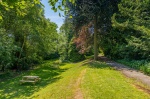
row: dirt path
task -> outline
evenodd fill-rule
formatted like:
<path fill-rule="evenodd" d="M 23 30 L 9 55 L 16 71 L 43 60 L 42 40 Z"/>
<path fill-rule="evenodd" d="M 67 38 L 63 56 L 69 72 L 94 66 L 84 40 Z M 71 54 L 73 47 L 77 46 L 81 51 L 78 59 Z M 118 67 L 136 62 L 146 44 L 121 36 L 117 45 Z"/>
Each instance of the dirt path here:
<path fill-rule="evenodd" d="M 130 78 L 132 78 L 140 82 L 141 82 L 146 85 L 150 87 L 150 76 L 148 76 L 136 70 L 130 68 L 126 66 L 115 62 L 103 56 L 101 56 L 100 55 L 99 60 L 107 62 L 105 63 L 107 64 L 122 72 L 123 74 Z"/>
<path fill-rule="evenodd" d="M 75 88 L 75 92 L 74 99 L 83 99 L 83 96 L 82 92 L 80 88 L 81 82 L 83 78 L 85 73 L 86 73 L 86 69 L 82 70 L 77 80 L 76 81 L 75 86 L 74 84 Z"/>

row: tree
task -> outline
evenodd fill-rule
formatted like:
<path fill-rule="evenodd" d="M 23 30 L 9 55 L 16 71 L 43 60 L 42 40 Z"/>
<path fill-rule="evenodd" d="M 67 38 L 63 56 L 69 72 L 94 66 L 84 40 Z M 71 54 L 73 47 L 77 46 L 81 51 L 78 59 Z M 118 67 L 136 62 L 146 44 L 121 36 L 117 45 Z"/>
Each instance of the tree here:
<path fill-rule="evenodd" d="M 69 11 L 73 17 L 73 20 L 77 23 L 76 26 L 84 26 L 86 24 L 90 24 L 88 23 L 92 22 L 94 26 L 94 58 L 96 61 L 98 54 L 98 42 L 97 40 L 98 36 L 102 35 L 102 32 L 104 32 L 108 31 L 111 25 L 110 26 L 111 22 L 111 16 L 116 10 L 117 12 L 117 8 L 116 6 L 119 1 L 117 0 L 112 1 L 110 0 L 89 0 L 91 1 L 87 0 L 76 0 L 74 5 L 72 5 L 68 4 L 70 9 L 70 11 Z M 98 29 L 100 30 L 98 34 Z M 81 25 L 78 25 L 79 24 Z"/>
<path fill-rule="evenodd" d="M 61 27 L 60 29 L 60 33 L 58 34 L 60 34 L 59 43 L 60 41 L 59 46 L 60 46 L 59 49 L 60 51 L 58 52 L 63 53 L 60 55 L 64 56 L 65 61 L 66 60 L 69 60 L 69 55 L 70 57 L 69 52 L 69 51 L 73 49 L 70 47 L 70 41 L 71 43 L 74 35 L 75 30 L 74 32 L 74 30 L 73 23 L 72 25 L 72 20 L 68 17 L 66 16 L 64 23 Z"/>
<path fill-rule="evenodd" d="M 150 6 L 150 1 L 148 0 L 142 0 L 144 1 L 139 0 L 133 1 L 135 0 L 128 1 L 122 0 L 120 4 L 118 5 L 119 9 L 119 13 L 115 13 L 112 18 L 112 22 L 114 27 L 124 29 L 122 28 L 127 29 L 127 28 L 131 29 L 135 29 L 134 30 L 142 32 L 146 34 L 146 35 L 150 35 L 149 32 L 149 28 L 150 28 L 149 24 L 150 20 L 149 13 L 150 13 L 149 8 L 150 10 L 149 4 Z M 117 17 L 117 21 L 116 19 L 115 17 Z M 124 19 L 122 18 L 120 17 L 124 17 Z"/>
<path fill-rule="evenodd" d="M 6 4 L 6 6 L 2 5 L 0 5 L 3 9 L 1 13 L 3 17 L 0 24 L 0 30 L 4 30 L 0 33 L 3 33 L 2 38 L 3 38 L 1 44 L 3 49 L 4 47 L 5 49 L 5 44 L 9 50 L 0 50 L 0 54 L 6 53 L 8 58 L 1 56 L 0 57 L 1 58 L 3 63 L 0 63 L 1 67 L 7 67 L 9 66 L 5 66 L 6 64 L 11 63 L 8 68 L 20 70 L 23 69 L 28 69 L 33 64 L 39 63 L 39 62 L 50 54 L 55 52 L 57 41 L 57 25 L 49 20 L 45 18 L 44 14 L 43 5 L 37 2 L 41 2 L 38 0 L 30 0 L 26 1 L 16 0 L 10 4 L 9 0 L 8 0 L 4 2 L 1 2 Z M 25 13 L 24 15 L 16 14 L 17 11 L 22 11 L 20 12 Z M 9 37 L 8 42 L 11 41 L 11 43 L 7 43 L 5 39 Z M 11 5 L 14 7 L 7 9 L 6 10 L 7 5 L 9 7 Z M 4 60 L 9 59 L 8 62 Z M 11 47 L 11 45 L 13 46 L 15 47 Z"/>
<path fill-rule="evenodd" d="M 92 21 L 93 21 L 94 27 L 94 59 L 96 60 L 98 56 L 98 51 L 97 36 L 98 28 L 102 29 L 104 24 L 105 25 L 107 24 L 103 23 L 107 18 L 105 17 L 110 16 L 108 17 L 111 18 L 110 17 L 115 10 L 116 10 L 116 6 L 118 2 L 118 0 L 112 0 L 114 1 L 110 0 L 71 0 L 67 1 L 63 0 L 61 4 L 65 5 L 65 11 L 68 12 L 69 16 L 70 14 L 72 18 L 74 21 L 72 22 L 75 22 L 76 26 L 74 27 L 79 27 Z M 56 7 L 57 3 L 56 5 L 57 0 L 56 1 L 50 0 L 49 0 L 50 4 L 54 7 L 52 8 L 57 11 L 57 7 L 58 9 L 59 7 L 60 6 Z M 98 20 L 101 24 L 101 27 L 98 27 Z M 110 19 L 109 20 L 109 24 L 110 23 Z M 65 2 L 67 3 L 64 3 Z"/>
<path fill-rule="evenodd" d="M 148 0 L 142 0 L 144 1 L 138 0 L 129 0 L 131 1 L 122 0 L 118 6 L 119 10 L 119 12 L 114 14 L 112 17 L 112 26 L 124 35 L 124 36 L 121 37 L 125 39 L 124 41 L 126 42 L 125 45 L 124 49 L 122 51 L 127 58 L 138 59 L 149 59 L 150 57 L 148 56 L 150 53 L 149 49 L 150 41 L 150 15 L 149 17 L 150 11 L 150 1 Z M 125 53 L 125 50 L 128 50 L 128 53 Z"/>
<path fill-rule="evenodd" d="M 91 29 L 91 25 L 93 24 L 89 24 L 87 25 L 82 26 L 78 34 L 78 38 L 77 36 L 74 41 L 76 45 L 77 49 L 79 49 L 79 53 L 84 54 L 93 52 L 92 51 L 92 49 L 91 51 L 92 47 L 93 41 L 92 39 L 94 38 L 90 35 L 93 35 L 93 31 L 94 32 L 92 27 Z"/>
<path fill-rule="evenodd" d="M 31 6 L 33 6 L 37 4 L 40 4 L 40 1 L 38 0 L 27 0 L 29 1 L 23 0 L 1 0 L 0 3 L 0 9 L 1 7 L 0 14 L 0 19 L 1 21 L 4 17 L 3 12 L 3 10 L 7 10 L 8 11 L 14 9 L 17 11 L 15 13 L 19 16 L 24 16 L 28 13 L 26 13 L 28 8 Z"/>
<path fill-rule="evenodd" d="M 1 69 L 4 73 L 4 70 L 7 66 L 7 68 L 11 66 L 13 62 L 12 58 L 13 56 L 13 51 L 15 48 L 16 47 L 13 43 L 13 37 L 9 37 L 11 36 L 3 29 L 0 29 L 0 38 L 1 36 L 0 43 L 0 61 L 1 59 L 0 66 Z"/>

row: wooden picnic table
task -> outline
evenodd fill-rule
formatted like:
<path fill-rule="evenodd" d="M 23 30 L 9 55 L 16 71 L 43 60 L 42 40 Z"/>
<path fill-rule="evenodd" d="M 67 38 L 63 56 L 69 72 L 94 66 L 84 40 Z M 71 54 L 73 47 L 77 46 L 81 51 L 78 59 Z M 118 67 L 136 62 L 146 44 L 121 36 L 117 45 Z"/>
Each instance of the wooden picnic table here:
<path fill-rule="evenodd" d="M 42 79 L 38 77 L 40 76 L 24 76 L 23 76 L 21 81 L 20 79 L 20 84 L 27 82 L 30 82 L 34 84 L 40 80 Z"/>

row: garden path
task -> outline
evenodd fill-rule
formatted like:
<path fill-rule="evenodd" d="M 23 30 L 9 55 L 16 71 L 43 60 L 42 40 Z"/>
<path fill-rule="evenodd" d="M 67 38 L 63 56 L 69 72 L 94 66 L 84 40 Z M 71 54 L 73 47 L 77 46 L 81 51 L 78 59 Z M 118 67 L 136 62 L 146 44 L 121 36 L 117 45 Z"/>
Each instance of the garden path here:
<path fill-rule="evenodd" d="M 116 69 L 117 70 L 121 71 L 122 73 L 123 74 L 127 77 L 131 78 L 137 81 L 142 83 L 146 86 L 150 88 L 150 76 L 148 76 L 141 72 L 134 69 L 128 67 L 124 65 L 111 60 L 104 56 L 99 56 L 98 60 L 99 59 L 101 61 L 107 62 L 105 63 Z M 149 93 L 150 95 L 150 89 L 146 89 L 141 86 L 136 86 L 136 87 L 145 91 Z"/>

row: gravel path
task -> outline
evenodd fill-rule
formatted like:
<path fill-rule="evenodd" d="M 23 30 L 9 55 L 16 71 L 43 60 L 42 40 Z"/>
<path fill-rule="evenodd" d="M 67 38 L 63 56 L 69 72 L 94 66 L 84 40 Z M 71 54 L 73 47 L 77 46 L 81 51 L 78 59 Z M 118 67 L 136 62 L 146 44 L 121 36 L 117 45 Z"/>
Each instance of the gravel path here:
<path fill-rule="evenodd" d="M 122 72 L 122 73 L 128 77 L 135 79 L 140 82 L 141 82 L 146 85 L 150 87 L 150 76 L 148 76 L 136 70 L 130 68 L 126 66 L 115 62 L 103 56 L 101 56 L 100 55 L 99 60 L 106 62 L 106 64 L 107 64 Z"/>

